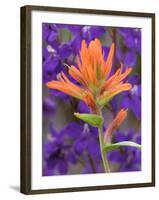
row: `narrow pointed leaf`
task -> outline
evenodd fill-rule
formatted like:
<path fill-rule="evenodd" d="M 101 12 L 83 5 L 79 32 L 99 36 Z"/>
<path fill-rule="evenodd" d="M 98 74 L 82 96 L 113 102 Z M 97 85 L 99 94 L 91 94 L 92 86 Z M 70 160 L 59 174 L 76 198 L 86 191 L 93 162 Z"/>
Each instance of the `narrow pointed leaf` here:
<path fill-rule="evenodd" d="M 74 113 L 75 116 L 80 119 L 91 125 L 96 127 L 100 127 L 102 125 L 103 121 L 102 117 L 98 115 L 94 114 L 88 114 L 84 113 L 82 114 L 78 113 Z"/>
<path fill-rule="evenodd" d="M 141 145 L 134 142 L 128 141 L 124 141 L 122 142 L 111 144 L 106 144 L 103 149 L 103 150 L 107 152 L 110 151 L 117 149 L 121 147 L 124 147 L 125 146 L 139 148 L 140 150 L 141 146 Z"/>

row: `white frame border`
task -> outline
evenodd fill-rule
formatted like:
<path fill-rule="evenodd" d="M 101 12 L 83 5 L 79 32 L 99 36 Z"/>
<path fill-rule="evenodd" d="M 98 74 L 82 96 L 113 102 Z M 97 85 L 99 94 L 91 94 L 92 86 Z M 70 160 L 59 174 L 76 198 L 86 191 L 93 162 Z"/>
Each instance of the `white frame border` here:
<path fill-rule="evenodd" d="M 150 151 L 152 143 L 151 136 L 151 126 L 152 128 L 151 119 L 151 112 L 152 114 L 151 105 L 151 78 L 152 70 L 151 66 L 152 62 L 151 33 L 152 27 L 152 23 L 151 18 L 132 17 L 108 15 L 84 14 L 56 12 L 38 11 L 32 11 L 32 22 L 31 20 L 32 26 L 31 28 L 32 32 L 32 45 L 31 49 L 32 55 L 31 54 L 32 60 L 32 95 L 31 93 L 32 99 L 32 131 L 31 139 L 32 143 L 31 162 L 32 164 L 31 169 L 32 173 L 31 182 L 32 183 L 31 188 L 35 190 L 42 189 L 47 189 L 77 187 L 86 187 L 93 186 L 126 184 L 141 183 L 150 183 L 152 178 L 151 175 L 152 152 Z M 42 22 L 52 23 L 73 24 L 81 24 L 113 26 L 129 27 L 135 27 L 142 28 L 142 172 L 130 172 L 118 173 L 102 174 L 72 175 L 60 176 L 42 177 L 42 91 L 41 87 L 42 79 L 42 44 L 41 40 L 42 36 L 42 29 L 41 31 Z M 143 137 L 143 132 L 146 132 L 146 137 Z"/>

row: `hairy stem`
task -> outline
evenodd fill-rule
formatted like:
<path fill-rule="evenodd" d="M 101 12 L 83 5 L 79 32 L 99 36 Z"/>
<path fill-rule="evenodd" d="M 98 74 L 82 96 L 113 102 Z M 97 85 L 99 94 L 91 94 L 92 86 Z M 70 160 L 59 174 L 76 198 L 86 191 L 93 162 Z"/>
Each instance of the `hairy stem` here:
<path fill-rule="evenodd" d="M 110 172 L 109 164 L 108 161 L 107 157 L 106 152 L 103 151 L 103 147 L 104 143 L 103 138 L 103 129 L 101 125 L 98 129 L 99 137 L 100 148 L 102 160 L 103 161 L 104 171 L 108 173 Z"/>

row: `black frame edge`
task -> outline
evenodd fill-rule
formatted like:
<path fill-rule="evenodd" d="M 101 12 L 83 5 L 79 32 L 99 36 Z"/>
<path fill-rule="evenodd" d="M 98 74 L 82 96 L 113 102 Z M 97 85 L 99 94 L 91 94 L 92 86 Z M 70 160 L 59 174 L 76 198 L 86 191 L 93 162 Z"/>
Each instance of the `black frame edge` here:
<path fill-rule="evenodd" d="M 31 190 L 28 194 L 34 195 L 41 194 L 60 193 L 78 192 L 91 191 L 109 190 L 116 189 L 128 189 L 137 188 L 150 187 L 154 187 L 154 185 L 151 181 L 150 183 L 141 183 L 129 184 L 115 185 L 99 186 L 92 186 L 84 187 L 70 188 L 66 188 L 50 189 L 43 189 L 35 190 Z"/>
<path fill-rule="evenodd" d="M 20 143 L 21 141 L 20 148 L 20 192 L 25 194 L 29 194 L 31 190 L 31 97 L 31 64 L 31 40 L 30 19 L 31 21 L 30 14 L 30 9 L 27 7 L 22 7 L 20 11 L 20 47 L 21 52 L 20 59 L 21 68 L 20 69 L 20 97 L 21 101 L 20 112 L 21 117 L 20 118 L 20 131 L 21 129 L 20 138 Z"/>
<path fill-rule="evenodd" d="M 156 124 L 155 119 L 155 39 L 156 35 L 155 30 L 156 32 L 155 25 L 156 21 L 155 18 L 155 14 L 152 14 L 152 96 L 151 94 L 152 98 L 152 165 L 151 163 L 152 171 L 152 185 L 155 186 L 155 170 L 156 172 L 155 165 L 155 122 Z"/>
<path fill-rule="evenodd" d="M 37 11 L 48 11 L 61 12 L 68 13 L 66 12 L 76 13 L 80 13 L 97 14 L 102 14 L 102 15 L 107 13 L 108 15 L 125 16 L 144 17 L 153 17 L 155 14 L 156 13 L 141 12 L 128 11 L 112 10 L 104 10 L 100 9 L 96 10 L 97 9 L 80 8 L 63 7 L 54 7 L 48 6 L 32 5 L 27 5 L 23 7 L 25 7 L 32 10 Z"/>

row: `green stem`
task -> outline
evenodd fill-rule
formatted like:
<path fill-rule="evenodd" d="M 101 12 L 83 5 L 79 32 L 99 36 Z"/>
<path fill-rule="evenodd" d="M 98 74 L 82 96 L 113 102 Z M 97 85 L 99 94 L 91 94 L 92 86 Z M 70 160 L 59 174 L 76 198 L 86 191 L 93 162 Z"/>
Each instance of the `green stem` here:
<path fill-rule="evenodd" d="M 99 137 L 100 148 L 101 154 L 102 159 L 105 172 L 109 173 L 110 171 L 109 164 L 107 158 L 107 156 L 103 149 L 103 143 L 104 145 L 103 136 L 103 129 L 101 125 L 98 129 Z"/>

